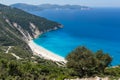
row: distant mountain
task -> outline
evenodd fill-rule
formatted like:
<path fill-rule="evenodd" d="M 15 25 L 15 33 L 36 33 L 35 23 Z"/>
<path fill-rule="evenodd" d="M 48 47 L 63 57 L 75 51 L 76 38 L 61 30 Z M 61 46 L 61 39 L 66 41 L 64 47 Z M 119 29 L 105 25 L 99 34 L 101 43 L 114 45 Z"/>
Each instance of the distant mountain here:
<path fill-rule="evenodd" d="M 88 7 L 86 6 L 74 5 L 58 5 L 46 4 L 41 4 L 43 5 L 38 5 L 38 7 L 40 7 L 42 9 L 81 9 L 81 11 L 84 7 L 84 9 L 88 9 Z"/>
<path fill-rule="evenodd" d="M 35 5 L 31 5 L 20 3 L 16 3 L 18 4 L 14 4 L 10 6 L 14 7 L 27 11 L 38 11 L 48 9 L 54 9 L 58 10 L 65 9 L 75 9 L 86 10 L 90 9 L 90 8 L 86 6 L 74 5 L 57 5 L 47 4 Z"/>
<path fill-rule="evenodd" d="M 21 9 L 25 11 L 30 11 L 35 10 L 36 11 L 37 10 L 38 11 L 43 9 L 38 7 L 39 6 L 31 5 L 22 3 L 18 3 L 16 4 L 10 5 L 13 7 L 17 7 L 15 8 Z"/>
<path fill-rule="evenodd" d="M 19 9 L 7 6 L 0 4 L 0 46 L 21 46 L 21 48 L 25 48 L 23 46 L 29 47 L 27 45 L 27 43 L 28 41 L 37 37 L 41 34 L 48 31 L 55 29 L 58 29 L 56 28 L 61 27 L 61 23 L 60 25 L 59 23 L 48 20 L 42 17 L 39 17 L 28 13 Z"/>

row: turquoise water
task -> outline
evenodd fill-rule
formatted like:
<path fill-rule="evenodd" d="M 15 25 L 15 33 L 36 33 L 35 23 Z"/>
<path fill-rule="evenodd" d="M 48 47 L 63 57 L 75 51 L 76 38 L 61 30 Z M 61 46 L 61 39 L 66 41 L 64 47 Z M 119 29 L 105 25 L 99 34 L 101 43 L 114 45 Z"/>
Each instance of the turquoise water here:
<path fill-rule="evenodd" d="M 51 20 L 56 21 L 64 25 L 64 27 L 65 28 L 54 31 L 49 32 L 44 34 L 38 38 L 34 40 L 34 42 L 55 53 L 61 56 L 66 57 L 66 55 L 77 47 L 80 46 L 85 46 L 90 49 L 94 51 L 102 49 L 105 52 L 110 54 L 113 58 L 113 60 L 112 65 L 116 65 L 120 64 L 120 25 L 120 9 L 116 8 L 95 8 L 95 9 L 79 11 L 81 10 L 52 10 L 36 11 L 30 12 L 37 15 L 45 17 Z"/>

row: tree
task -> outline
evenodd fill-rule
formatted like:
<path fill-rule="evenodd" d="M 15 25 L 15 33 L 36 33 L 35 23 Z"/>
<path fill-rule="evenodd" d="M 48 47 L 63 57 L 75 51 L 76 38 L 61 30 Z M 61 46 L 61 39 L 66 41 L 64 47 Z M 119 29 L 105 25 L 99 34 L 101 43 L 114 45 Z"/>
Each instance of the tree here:
<path fill-rule="evenodd" d="M 102 72 L 100 73 L 104 72 L 104 69 L 109 65 L 112 60 L 112 59 L 108 54 L 104 54 L 102 51 L 98 51 L 95 53 L 94 53 L 86 48 L 84 47 L 79 47 L 77 48 L 69 54 L 68 55 L 66 58 L 68 62 L 67 63 L 67 67 L 70 68 L 74 69 L 75 73 L 76 71 L 77 76 L 83 77 L 84 76 L 91 76 L 93 75 Z"/>
<path fill-rule="evenodd" d="M 97 64 L 96 62 L 97 66 L 97 70 L 100 72 L 104 73 L 104 69 L 109 66 L 112 60 L 112 59 L 109 54 L 104 54 L 102 50 L 98 50 L 95 55 L 95 56 L 97 59 Z"/>

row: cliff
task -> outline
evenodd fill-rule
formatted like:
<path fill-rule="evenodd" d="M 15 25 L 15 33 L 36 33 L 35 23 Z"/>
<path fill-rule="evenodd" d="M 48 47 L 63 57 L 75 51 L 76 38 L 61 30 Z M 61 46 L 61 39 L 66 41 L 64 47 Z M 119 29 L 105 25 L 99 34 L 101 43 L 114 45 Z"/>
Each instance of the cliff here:
<path fill-rule="evenodd" d="M 31 49 L 28 44 L 28 40 L 29 41 L 36 38 L 41 34 L 48 31 L 57 29 L 62 27 L 62 25 L 56 22 L 51 21 L 46 19 L 45 18 L 36 16 L 28 13 L 19 9 L 15 8 L 14 8 L 0 4 L 0 48 L 1 46 L 0 50 L 4 50 L 3 51 L 4 54 L 6 51 L 4 51 L 5 50 L 9 47 L 13 46 L 12 47 L 10 50 L 10 53 L 14 54 L 18 56 L 21 56 L 21 58 L 25 57 L 23 58 L 30 57 L 32 54 L 33 56 L 33 51 Z M 5 47 L 5 49 L 1 48 L 4 47 Z"/>
<path fill-rule="evenodd" d="M 14 8 L 0 4 L 0 43 L 1 47 L 2 45 L 6 46 L 4 45 L 8 46 L 13 45 L 11 46 L 16 45 L 17 45 L 28 41 L 37 37 L 41 34 L 48 31 L 56 29 L 61 27 L 61 23 L 60 25 L 59 23 L 48 20 L 42 17 L 39 17 L 28 13 L 16 8 Z"/>

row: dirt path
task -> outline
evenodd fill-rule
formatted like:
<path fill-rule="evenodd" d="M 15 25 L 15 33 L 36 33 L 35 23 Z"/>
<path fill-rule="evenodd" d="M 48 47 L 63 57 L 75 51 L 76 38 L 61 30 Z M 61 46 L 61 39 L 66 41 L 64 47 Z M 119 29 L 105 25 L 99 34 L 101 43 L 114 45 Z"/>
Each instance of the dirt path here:
<path fill-rule="evenodd" d="M 15 54 L 13 53 L 10 54 L 13 55 L 15 57 L 17 58 L 15 59 L 23 59 L 21 58 Z"/>
<path fill-rule="evenodd" d="M 5 53 L 9 53 L 9 50 L 13 47 L 11 46 L 10 45 Z"/>

